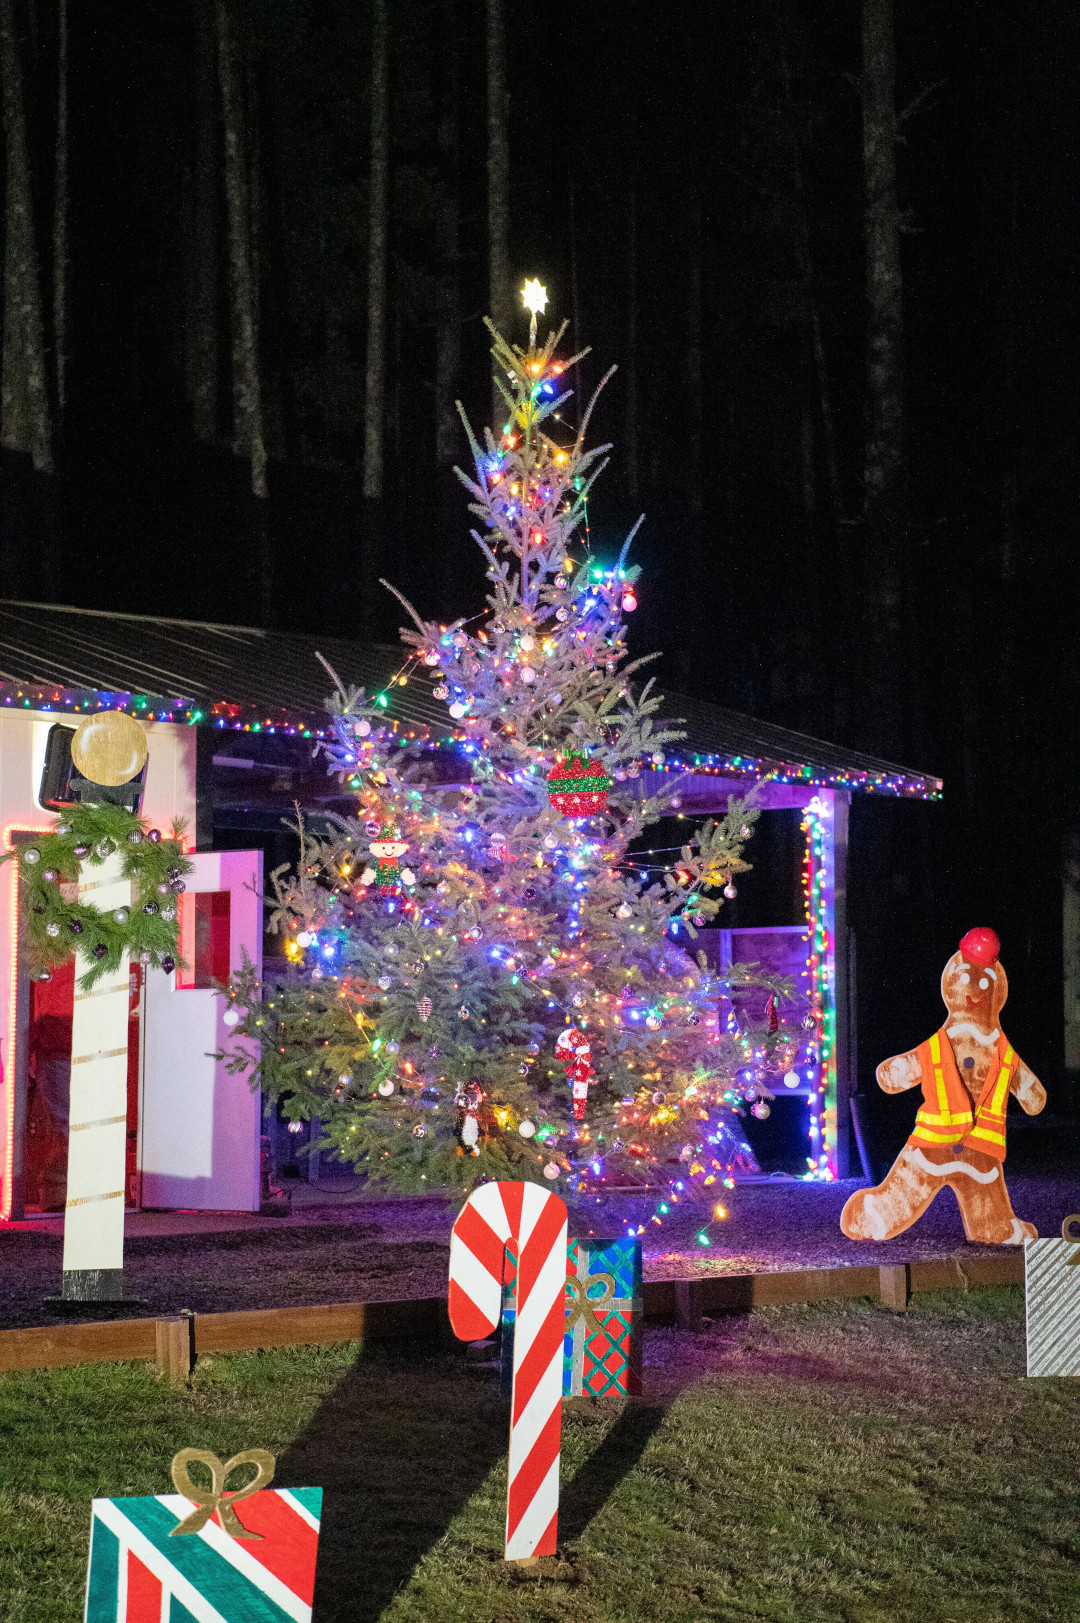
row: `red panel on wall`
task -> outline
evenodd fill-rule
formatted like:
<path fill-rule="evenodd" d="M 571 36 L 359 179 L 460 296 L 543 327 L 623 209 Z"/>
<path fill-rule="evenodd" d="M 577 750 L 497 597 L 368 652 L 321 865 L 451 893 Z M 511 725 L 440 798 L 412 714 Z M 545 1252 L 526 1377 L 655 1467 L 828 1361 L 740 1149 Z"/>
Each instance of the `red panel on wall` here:
<path fill-rule="evenodd" d="M 230 972 L 231 895 L 227 890 L 215 891 L 187 892 L 179 897 L 180 953 L 187 967 L 178 971 L 177 986 L 186 989 L 209 989 L 227 984 Z"/>

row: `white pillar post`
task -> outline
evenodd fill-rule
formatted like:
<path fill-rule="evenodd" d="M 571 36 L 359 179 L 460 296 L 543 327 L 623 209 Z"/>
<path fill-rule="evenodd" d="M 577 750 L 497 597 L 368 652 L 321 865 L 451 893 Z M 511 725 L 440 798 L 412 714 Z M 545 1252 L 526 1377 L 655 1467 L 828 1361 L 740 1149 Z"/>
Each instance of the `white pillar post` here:
<path fill-rule="evenodd" d="M 126 1176 L 129 959 L 125 952 L 116 971 L 101 977 L 87 993 L 79 989 L 77 975 L 73 1018 L 68 1165 L 63 1258 L 63 1298 L 73 1300 L 117 1300 L 123 1297 L 123 1255 Z M 106 912 L 131 905 L 132 881 L 121 879 L 122 853 L 117 851 L 100 864 L 85 864 L 79 881 L 79 897 Z"/>

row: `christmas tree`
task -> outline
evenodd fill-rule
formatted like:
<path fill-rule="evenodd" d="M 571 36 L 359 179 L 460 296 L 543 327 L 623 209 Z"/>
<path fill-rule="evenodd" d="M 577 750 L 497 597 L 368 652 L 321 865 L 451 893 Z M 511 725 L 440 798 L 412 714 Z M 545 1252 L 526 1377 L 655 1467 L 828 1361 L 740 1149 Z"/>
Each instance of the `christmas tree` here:
<path fill-rule="evenodd" d="M 399 739 L 386 724 L 385 696 L 337 686 L 327 766 L 358 794 L 357 816 L 298 823 L 300 866 L 274 873 L 271 929 L 285 932 L 290 971 L 259 986 L 250 970 L 233 982 L 227 1020 L 255 1042 L 254 1080 L 294 1119 L 318 1118 L 327 1143 L 374 1181 L 405 1190 L 472 1187 L 483 1178 L 544 1178 L 567 1192 L 607 1184 L 709 1186 L 729 1180 L 742 1141 L 736 1112 L 768 1113 L 765 1072 L 783 1064 L 781 1033 L 747 1029 L 738 1006 L 750 972 L 733 988 L 693 947 L 739 870 L 757 810 L 745 800 L 691 831 L 661 878 L 644 881 L 632 854 L 678 799 L 680 779 L 658 771 L 681 731 L 658 718 L 660 699 L 627 652 L 625 616 L 635 608 L 638 570 L 627 562 L 631 535 L 617 560 L 595 559 L 583 538 L 588 497 L 610 447 L 585 448 L 594 398 L 576 430 L 567 426 L 564 372 L 583 356 L 558 359 L 559 332 L 537 345 L 536 315 L 544 290 L 527 283 L 532 318 L 528 348 L 513 347 L 491 328 L 506 423 L 480 443 L 465 420 L 474 465 L 465 482 L 490 583 L 485 612 L 448 626 L 422 620 L 408 603 L 401 680 L 427 676 L 454 723 L 436 775 L 429 743 Z M 236 1050 L 233 1068 L 251 1068 L 249 1053 Z"/>

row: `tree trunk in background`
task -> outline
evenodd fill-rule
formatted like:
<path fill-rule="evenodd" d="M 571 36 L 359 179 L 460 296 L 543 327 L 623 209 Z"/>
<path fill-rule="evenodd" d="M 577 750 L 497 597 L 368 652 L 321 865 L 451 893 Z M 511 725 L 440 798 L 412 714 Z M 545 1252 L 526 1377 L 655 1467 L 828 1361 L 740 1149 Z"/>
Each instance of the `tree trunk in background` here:
<path fill-rule="evenodd" d="M 252 259 L 251 202 L 241 75 L 237 71 L 226 0 L 217 0 L 216 11 L 218 66 L 224 140 L 224 170 L 232 335 L 231 351 L 234 413 L 233 430 L 234 453 L 250 460 L 252 493 L 259 498 L 267 495 L 266 458 L 257 349 L 257 290 Z"/>
<path fill-rule="evenodd" d="M 188 207 L 185 282 L 185 377 L 195 439 L 206 444 L 215 442 L 218 430 L 218 224 L 217 131 L 216 54 L 211 0 L 196 0 L 194 11 L 194 148 Z"/>
<path fill-rule="evenodd" d="M 460 227 L 461 201 L 460 18 L 457 0 L 443 0 L 439 15 L 438 49 L 440 65 L 436 137 L 438 165 L 438 211 L 436 221 L 435 358 L 435 442 L 437 490 L 435 547 L 440 569 L 441 618 L 454 619 L 463 584 L 460 486 L 450 470 L 462 457 L 462 427 L 455 404 L 460 388 L 462 357 L 462 303 Z"/>
<path fill-rule="evenodd" d="M 509 238 L 509 172 L 508 101 L 503 0 L 487 0 L 487 162 L 490 316 L 498 330 L 511 342 L 512 301 L 510 283 Z M 504 419 L 505 405 L 497 390 L 493 390 L 493 427 L 499 427 Z"/>
<path fill-rule="evenodd" d="M 37 256 L 20 49 L 13 0 L 0 0 L 0 70 L 7 163 L 4 234 L 4 313 L 2 368 L 0 372 L 0 441 L 7 449 L 30 454 L 36 471 L 53 472 L 52 431 L 46 370 L 41 293 Z"/>
<path fill-rule="evenodd" d="M 779 47 L 783 100 L 790 140 L 793 249 L 801 300 L 800 368 L 802 375 L 800 430 L 806 536 L 807 586 L 811 638 L 816 649 L 851 648 L 855 596 L 849 533 L 845 526 L 830 377 L 826 356 L 819 290 L 813 251 L 803 160 L 803 118 L 793 92 L 786 34 L 782 24 Z M 822 725 L 833 725 L 838 712 L 848 713 L 850 701 L 850 660 L 833 657 L 816 662 L 815 671 L 824 685 L 815 695 L 821 705 Z M 825 578 L 830 580 L 826 610 Z M 819 494 L 824 480 L 825 500 Z"/>
<path fill-rule="evenodd" d="M 571 348 L 575 353 L 585 346 L 582 342 L 582 317 L 579 293 L 577 234 L 574 183 L 572 178 L 568 188 L 568 244 L 570 287 L 570 318 Z M 573 370 L 572 385 L 574 400 L 571 410 L 576 409 L 578 422 L 585 407 L 582 394 L 580 363 L 575 363 Z"/>
<path fill-rule="evenodd" d="M 438 263 L 435 300 L 435 346 L 436 464 L 441 468 L 450 467 L 459 458 L 461 426 L 455 407 L 461 363 L 461 298 L 459 224 L 460 202 L 459 17 L 455 0 L 442 0 L 439 49 L 440 63 L 437 137 L 439 197 L 436 227 Z"/>
<path fill-rule="evenodd" d="M 630 184 L 627 219 L 626 272 L 626 360 L 624 364 L 624 461 L 627 495 L 631 502 L 637 502 L 639 490 L 639 418 L 637 350 L 638 336 L 638 290 L 637 235 L 638 199 L 636 178 Z"/>
<path fill-rule="evenodd" d="M 66 402 L 68 237 L 69 180 L 68 107 L 68 0 L 58 0 L 57 27 L 57 110 L 54 179 L 53 237 L 53 335 L 58 413 L 62 423 Z"/>
<path fill-rule="evenodd" d="M 703 510 L 702 461 L 702 427 L 705 413 L 703 368 L 702 291 L 702 249 L 703 227 L 701 202 L 697 199 L 692 206 L 690 228 L 688 278 L 688 308 L 686 366 L 686 413 L 688 509 L 692 516 L 699 517 Z"/>
<path fill-rule="evenodd" d="M 811 249 L 809 213 L 803 171 L 801 137 L 795 121 L 797 117 L 786 60 L 783 64 L 786 104 L 791 125 L 792 183 L 794 202 L 793 230 L 796 264 L 803 295 L 807 336 L 816 388 L 818 413 L 820 420 L 821 454 L 832 523 L 838 526 L 844 522 L 844 507 L 840 478 L 830 377 L 826 357 L 823 328 L 814 259 Z"/>
<path fill-rule="evenodd" d="M 376 625 L 373 594 L 382 569 L 382 502 L 384 491 L 388 308 L 390 126 L 390 81 L 388 0 L 373 0 L 370 81 L 370 151 L 368 228 L 368 267 L 362 487 L 364 513 L 361 547 L 364 587 L 359 606 L 360 626 L 365 635 L 371 635 Z"/>
<path fill-rule="evenodd" d="M 864 461 L 864 498 L 866 645 L 872 654 L 866 687 L 875 738 L 883 751 L 898 749 L 901 742 L 899 707 L 902 616 L 901 597 L 906 521 L 904 462 L 902 281 L 896 171 L 895 44 L 892 0 L 862 0 L 862 89 L 867 317 L 867 400 Z"/>
<path fill-rule="evenodd" d="M 639 267 L 638 263 L 640 144 L 639 134 L 646 117 L 631 121 L 625 133 L 626 151 L 627 196 L 625 264 L 625 355 L 621 363 L 622 390 L 624 407 L 623 428 L 623 464 L 627 498 L 632 504 L 637 502 L 641 484 L 638 345 L 639 341 Z M 624 30 L 624 53 L 621 68 L 627 99 L 641 107 L 642 60 L 641 43 L 644 12 L 643 0 L 628 0 Z"/>
<path fill-rule="evenodd" d="M 367 350 L 366 358 L 363 486 L 364 498 L 375 503 L 383 496 L 386 371 L 387 299 L 389 232 L 389 45 L 388 0 L 374 0 L 372 33 L 370 98 L 371 136 L 369 191 Z"/>

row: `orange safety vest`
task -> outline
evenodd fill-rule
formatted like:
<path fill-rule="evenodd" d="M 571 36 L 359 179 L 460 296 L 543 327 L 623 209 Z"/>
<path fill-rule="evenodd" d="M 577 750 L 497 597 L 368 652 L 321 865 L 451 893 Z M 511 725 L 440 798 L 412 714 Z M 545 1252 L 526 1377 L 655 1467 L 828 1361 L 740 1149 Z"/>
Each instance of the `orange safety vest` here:
<path fill-rule="evenodd" d="M 1004 1161 L 1006 1150 L 1005 1126 L 1010 1081 L 1017 1062 L 1013 1049 L 1002 1034 L 997 1045 L 998 1069 L 990 1074 L 972 1114 L 970 1097 L 960 1078 L 954 1054 L 944 1027 L 915 1050 L 920 1065 L 924 1102 L 917 1115 L 915 1128 L 907 1142 L 940 1146 L 960 1144 L 980 1151 L 1000 1161 Z"/>

